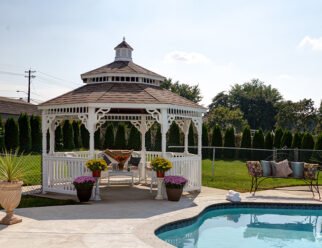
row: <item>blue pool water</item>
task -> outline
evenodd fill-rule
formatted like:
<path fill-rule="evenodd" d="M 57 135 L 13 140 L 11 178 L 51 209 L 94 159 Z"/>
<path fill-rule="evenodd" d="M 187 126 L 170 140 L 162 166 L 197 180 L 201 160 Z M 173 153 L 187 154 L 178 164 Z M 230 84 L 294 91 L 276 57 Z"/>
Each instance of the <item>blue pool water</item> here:
<path fill-rule="evenodd" d="M 163 227 L 156 231 L 157 236 L 161 239 L 177 247 L 191 247 L 232 248 L 236 247 L 241 248 L 299 248 L 322 248 L 322 208 L 313 210 L 305 209 L 283 209 L 255 208 L 252 207 L 248 208 L 238 208 L 218 209 L 207 211 L 193 220 L 188 221 Z"/>

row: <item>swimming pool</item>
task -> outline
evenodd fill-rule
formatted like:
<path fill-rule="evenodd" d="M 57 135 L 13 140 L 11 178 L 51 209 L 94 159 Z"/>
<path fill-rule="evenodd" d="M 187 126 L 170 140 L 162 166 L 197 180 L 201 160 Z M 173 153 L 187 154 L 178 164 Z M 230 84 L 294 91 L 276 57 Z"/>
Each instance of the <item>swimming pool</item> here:
<path fill-rule="evenodd" d="M 322 248 L 322 205 L 316 205 L 264 204 L 222 204 L 210 206 L 199 215 L 191 219 L 176 222 L 165 225 L 156 230 L 155 233 L 159 238 L 177 247 L 183 248 L 189 247 L 240 248 L 276 248 L 288 247 L 297 248 Z"/>

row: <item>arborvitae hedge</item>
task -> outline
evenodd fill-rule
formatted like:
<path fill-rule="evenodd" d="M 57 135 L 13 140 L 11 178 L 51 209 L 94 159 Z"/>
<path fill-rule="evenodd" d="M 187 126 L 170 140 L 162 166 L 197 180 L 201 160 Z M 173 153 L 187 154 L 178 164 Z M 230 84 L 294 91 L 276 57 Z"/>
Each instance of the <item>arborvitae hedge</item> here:
<path fill-rule="evenodd" d="M 47 154 L 49 152 L 50 144 L 49 145 L 50 141 L 50 136 L 49 129 L 47 129 L 46 136 L 46 142 Z"/>
<path fill-rule="evenodd" d="M 30 121 L 28 115 L 25 113 L 21 113 L 18 119 L 19 129 L 19 146 L 20 152 L 29 153 L 31 149 L 31 134 Z"/>
<path fill-rule="evenodd" d="M 100 127 L 95 131 L 94 136 L 94 148 L 97 149 L 101 149 L 101 129 Z"/>
<path fill-rule="evenodd" d="M 251 133 L 250 128 L 251 127 L 247 126 L 243 129 L 241 141 L 241 148 L 250 148 L 252 147 L 251 140 Z M 239 155 L 240 153 L 240 158 L 247 160 L 250 160 L 251 158 L 251 150 L 240 150 Z"/>
<path fill-rule="evenodd" d="M 180 130 L 178 125 L 174 122 L 173 122 L 170 127 L 169 131 L 168 146 L 179 146 L 180 144 Z M 167 150 L 175 152 L 180 150 L 180 148 L 170 148 Z"/>
<path fill-rule="evenodd" d="M 187 149 L 191 153 L 197 154 L 195 153 L 197 153 L 197 149 L 195 148 L 191 148 L 196 145 L 195 139 L 194 128 L 193 123 L 191 123 L 189 127 L 188 138 L 188 146 L 191 146 L 192 147 Z"/>
<path fill-rule="evenodd" d="M 284 147 L 291 148 L 292 144 L 292 138 L 293 140 L 292 134 L 290 130 L 285 130 L 282 137 L 281 141 L 281 145 L 282 149 Z"/>
<path fill-rule="evenodd" d="M 161 126 L 160 124 L 157 124 L 157 128 L 155 136 L 154 149 L 154 151 L 161 151 L 162 149 L 162 141 Z"/>
<path fill-rule="evenodd" d="M 203 123 L 202 126 L 202 147 L 210 146 L 209 145 L 209 136 L 208 125 L 205 123 Z M 210 151 L 209 148 L 203 148 L 202 151 L 202 156 L 204 159 L 209 158 Z"/>
<path fill-rule="evenodd" d="M 0 154 L 5 148 L 5 130 L 3 121 L 1 115 L 0 116 Z"/>
<path fill-rule="evenodd" d="M 117 130 L 115 140 L 115 148 L 118 149 L 127 149 L 125 133 L 126 129 L 126 127 L 124 123 L 119 122 L 117 128 Z"/>
<path fill-rule="evenodd" d="M 297 149 L 301 148 L 301 136 L 299 132 L 297 131 L 296 131 L 293 137 L 291 147 L 291 148 L 295 149 L 293 148 L 299 148 Z"/>
<path fill-rule="evenodd" d="M 226 129 L 224 139 L 224 147 L 235 147 L 235 137 L 234 128 L 232 127 L 230 127 Z M 235 150 L 231 149 L 224 149 L 224 157 L 226 158 L 233 159 L 235 156 Z"/>
<path fill-rule="evenodd" d="M 114 127 L 112 123 L 108 123 L 110 124 L 107 124 L 105 132 L 104 139 L 103 148 L 106 149 L 110 149 L 114 148 L 114 144 L 115 140 L 114 135 Z"/>
<path fill-rule="evenodd" d="M 40 153 L 42 149 L 42 134 L 41 125 L 41 121 L 39 116 L 31 116 L 30 120 L 31 132 L 31 150 L 36 153 Z"/>
<path fill-rule="evenodd" d="M 69 150 L 71 150 L 75 148 L 74 141 L 74 135 L 73 128 L 69 120 L 65 120 L 63 126 L 63 145 L 64 149 Z"/>
<path fill-rule="evenodd" d="M 314 150 L 322 150 L 322 133 L 321 133 L 317 136 L 314 148 Z M 321 151 L 319 152 L 313 152 L 313 157 L 314 161 L 318 161 L 321 162 L 322 157 L 322 153 Z"/>
<path fill-rule="evenodd" d="M 62 129 L 61 125 L 58 125 L 55 130 L 55 151 L 62 151 L 63 149 L 63 138 Z"/>
<path fill-rule="evenodd" d="M 283 134 L 283 130 L 280 128 L 279 128 L 275 130 L 274 143 L 274 148 L 281 148 L 281 141 Z"/>
<path fill-rule="evenodd" d="M 80 122 L 78 121 L 73 121 L 72 126 L 73 126 L 74 138 L 74 142 L 75 148 L 79 149 L 80 148 L 82 147 L 82 143 L 80 131 Z"/>
<path fill-rule="evenodd" d="M 19 147 L 19 132 L 18 123 L 14 118 L 10 117 L 9 116 L 5 124 L 5 144 L 6 148 L 8 151 L 15 150 Z"/>
<path fill-rule="evenodd" d="M 147 151 L 152 151 L 152 147 L 151 136 L 151 128 L 146 132 L 145 137 L 145 146 Z"/>
<path fill-rule="evenodd" d="M 259 130 L 256 130 L 253 138 L 252 147 L 255 148 L 260 149 L 264 149 L 265 146 L 264 135 L 263 131 L 260 127 Z M 264 159 L 265 153 L 263 151 L 253 150 L 253 159 L 257 160 Z"/>
<path fill-rule="evenodd" d="M 133 149 L 137 151 L 141 150 L 141 135 L 140 133 L 135 126 L 132 125 L 129 136 L 128 141 L 128 149 Z"/>
<path fill-rule="evenodd" d="M 213 129 L 212 136 L 211 146 L 220 147 L 224 146 L 223 145 L 223 140 L 221 127 L 219 125 L 215 125 Z M 215 157 L 218 159 L 222 158 L 222 149 L 216 149 L 215 153 Z M 213 149 L 211 152 L 211 156 L 213 156 Z"/>
<path fill-rule="evenodd" d="M 89 133 L 87 129 L 84 124 L 81 124 L 80 130 L 82 143 L 82 147 L 86 149 L 89 149 Z"/>
<path fill-rule="evenodd" d="M 272 150 L 273 148 L 273 144 L 274 138 L 271 132 L 272 131 L 267 131 L 265 135 L 265 139 L 264 143 L 265 141 L 264 147 L 265 149 L 269 149 Z M 265 158 L 267 158 L 272 155 L 272 151 L 265 151 L 264 154 L 265 154 Z"/>
<path fill-rule="evenodd" d="M 310 149 L 310 150 L 314 148 L 314 142 L 312 134 L 308 133 L 305 133 L 302 140 L 302 144 L 301 148 L 304 149 Z M 307 162 L 309 162 L 311 158 L 312 154 L 312 152 L 310 151 L 301 151 L 300 156 L 300 160 Z"/>

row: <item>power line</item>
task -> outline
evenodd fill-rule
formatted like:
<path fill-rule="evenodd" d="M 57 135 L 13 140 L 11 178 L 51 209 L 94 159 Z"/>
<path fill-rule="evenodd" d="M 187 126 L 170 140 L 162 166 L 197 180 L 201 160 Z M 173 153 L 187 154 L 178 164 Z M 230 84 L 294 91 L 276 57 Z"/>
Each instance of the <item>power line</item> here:
<path fill-rule="evenodd" d="M 4 74 L 18 76 L 24 76 L 24 74 L 20 73 L 11 72 L 5 71 L 0 71 L 0 74 Z"/>
<path fill-rule="evenodd" d="M 55 80 L 67 82 L 72 84 L 77 85 L 76 83 L 63 79 L 55 76 L 51 75 L 50 74 L 39 71 L 38 72 L 48 77 L 55 79 Z"/>

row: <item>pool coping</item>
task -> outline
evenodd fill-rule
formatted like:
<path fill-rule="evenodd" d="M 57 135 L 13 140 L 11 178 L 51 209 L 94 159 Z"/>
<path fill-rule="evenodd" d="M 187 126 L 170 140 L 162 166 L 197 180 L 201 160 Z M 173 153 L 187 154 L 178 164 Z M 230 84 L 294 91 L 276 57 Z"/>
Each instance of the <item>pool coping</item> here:
<path fill-rule="evenodd" d="M 302 203 L 296 202 L 292 203 L 286 202 L 267 202 L 263 201 L 257 202 L 250 201 L 236 202 L 231 202 L 224 200 L 218 201 L 216 202 L 199 205 L 186 209 L 179 210 L 174 212 L 171 216 L 166 216 L 162 215 L 161 217 L 152 219 L 147 223 L 138 227 L 134 229 L 134 234 L 144 242 L 152 247 L 169 248 L 174 246 L 164 241 L 157 236 L 157 232 L 162 232 L 162 228 L 166 228 L 166 226 L 184 225 L 187 221 L 191 220 L 191 223 L 194 223 L 200 216 L 208 211 L 215 209 L 224 209 L 241 208 L 245 208 L 257 206 L 259 208 L 272 208 L 272 206 L 278 206 L 280 209 L 281 205 L 284 209 L 294 208 L 292 209 L 322 209 L 322 204 L 308 203 Z"/>

